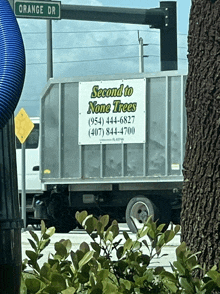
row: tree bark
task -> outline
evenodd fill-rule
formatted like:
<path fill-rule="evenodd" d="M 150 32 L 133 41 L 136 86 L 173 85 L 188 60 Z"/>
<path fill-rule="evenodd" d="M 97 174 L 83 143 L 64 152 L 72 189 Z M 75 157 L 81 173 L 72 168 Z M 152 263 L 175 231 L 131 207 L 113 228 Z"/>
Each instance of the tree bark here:
<path fill-rule="evenodd" d="M 181 219 L 182 231 L 182 241 L 185 241 L 191 250 L 195 252 L 201 251 L 199 258 L 201 265 L 206 265 L 207 269 L 218 262 L 220 258 L 220 0 L 215 1 L 211 0 L 192 0 L 189 28 L 188 41 L 188 58 L 189 66 L 186 90 L 187 128 L 187 135 L 186 150 L 183 168 L 184 181 L 183 188 L 183 198 Z"/>

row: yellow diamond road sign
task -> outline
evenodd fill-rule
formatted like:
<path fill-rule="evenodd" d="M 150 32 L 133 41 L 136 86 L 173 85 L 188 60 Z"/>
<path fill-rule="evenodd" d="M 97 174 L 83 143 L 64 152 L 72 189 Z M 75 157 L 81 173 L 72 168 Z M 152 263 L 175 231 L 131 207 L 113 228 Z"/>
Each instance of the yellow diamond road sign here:
<path fill-rule="evenodd" d="M 22 144 L 24 143 L 31 132 L 33 130 L 34 126 L 33 122 L 32 122 L 23 107 L 19 112 L 15 118 L 15 133 L 17 137 Z"/>

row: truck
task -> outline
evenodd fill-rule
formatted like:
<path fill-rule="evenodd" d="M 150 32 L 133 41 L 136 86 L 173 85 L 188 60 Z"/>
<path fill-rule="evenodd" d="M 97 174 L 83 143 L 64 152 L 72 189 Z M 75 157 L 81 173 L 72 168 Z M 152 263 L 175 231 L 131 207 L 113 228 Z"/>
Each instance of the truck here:
<path fill-rule="evenodd" d="M 131 231 L 135 232 L 140 228 L 150 215 L 161 223 L 178 223 L 180 218 L 182 186 L 183 182 L 182 165 L 184 157 L 186 134 L 185 88 L 187 74 L 176 71 L 165 71 L 156 73 L 142 73 L 64 78 L 51 78 L 44 89 L 41 96 L 41 104 L 39 140 L 40 144 L 39 153 L 39 163 L 34 163 L 33 170 L 39 173 L 38 185 L 39 191 L 27 187 L 27 194 L 31 202 L 32 222 L 36 223 L 43 219 L 49 225 L 55 226 L 58 232 L 68 232 L 77 226 L 75 212 L 85 210 L 97 217 L 106 214 L 120 222 L 126 222 Z"/>

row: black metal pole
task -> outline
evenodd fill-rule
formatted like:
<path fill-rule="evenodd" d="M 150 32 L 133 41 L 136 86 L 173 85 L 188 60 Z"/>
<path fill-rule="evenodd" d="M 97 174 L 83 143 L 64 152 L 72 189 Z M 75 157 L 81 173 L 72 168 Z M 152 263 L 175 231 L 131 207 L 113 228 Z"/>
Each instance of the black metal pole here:
<path fill-rule="evenodd" d="M 160 8 L 144 9 L 113 7 L 96 6 L 76 5 L 69 5 L 61 4 L 61 19 L 81 20 L 92 21 L 105 22 L 124 23 L 135 24 L 152 25 L 155 27 L 160 28 L 164 23 L 164 10 Z"/>
<path fill-rule="evenodd" d="M 177 27 L 176 6 L 176 2 L 166 1 L 162 2 L 160 2 L 160 7 L 164 9 L 166 14 L 165 19 L 165 24 L 164 26 L 160 28 L 160 45 L 161 71 L 172 70 L 177 70 L 178 68 L 177 57 Z"/>
<path fill-rule="evenodd" d="M 23 223 L 20 217 L 18 197 L 16 160 L 15 139 L 14 117 L 12 117 L 3 129 L 0 129 L 0 294 L 20 294 L 21 261 L 21 228 Z"/>

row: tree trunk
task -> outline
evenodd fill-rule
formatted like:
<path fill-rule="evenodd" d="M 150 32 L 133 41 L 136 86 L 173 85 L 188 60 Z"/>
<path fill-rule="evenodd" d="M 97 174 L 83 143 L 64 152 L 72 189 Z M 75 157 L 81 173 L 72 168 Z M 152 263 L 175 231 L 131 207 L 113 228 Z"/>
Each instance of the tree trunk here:
<path fill-rule="evenodd" d="M 188 57 L 189 65 L 189 69 L 186 90 L 187 130 L 187 138 L 185 158 L 183 166 L 184 183 L 183 188 L 183 199 L 181 220 L 182 230 L 182 241 L 185 241 L 191 250 L 195 252 L 202 251 L 199 257 L 201 265 L 205 265 L 209 268 L 220 260 L 220 0 L 192 0 L 192 5 L 190 15 L 189 33 L 188 38 L 189 53 Z"/>

